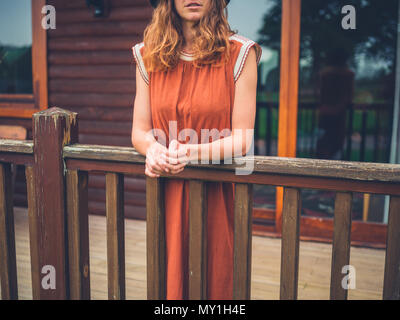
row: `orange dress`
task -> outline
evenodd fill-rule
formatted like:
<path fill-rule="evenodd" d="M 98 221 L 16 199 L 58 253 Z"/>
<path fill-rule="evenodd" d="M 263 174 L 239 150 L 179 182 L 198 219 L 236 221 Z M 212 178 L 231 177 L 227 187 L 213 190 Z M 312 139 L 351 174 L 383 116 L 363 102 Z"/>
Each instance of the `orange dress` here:
<path fill-rule="evenodd" d="M 167 148 L 172 139 L 178 136 L 182 129 L 192 129 L 197 134 L 198 140 L 190 143 L 205 143 L 211 141 L 201 139 L 201 129 L 232 130 L 232 114 L 234 102 L 235 84 L 240 75 L 251 47 L 255 46 L 258 64 L 261 56 L 261 48 L 257 43 L 238 35 L 230 36 L 231 50 L 230 61 L 222 66 L 209 66 L 195 67 L 190 56 L 181 53 L 181 60 L 175 68 L 166 72 L 155 72 L 147 73 L 142 59 L 144 46 L 143 42 L 133 46 L 133 54 L 142 77 L 149 86 L 152 121 L 153 129 L 161 129 L 165 135 Z M 207 272 L 207 299 L 233 299 L 233 237 L 234 183 L 207 182 L 207 253 L 208 257 Z M 166 298 L 175 300 L 188 299 L 188 232 L 189 228 L 188 219 L 189 181 L 177 179 L 166 179 L 165 188 L 166 260 Z M 187 143 L 186 139 L 181 137 L 178 141 Z M 175 126 L 177 130 L 170 130 Z"/>

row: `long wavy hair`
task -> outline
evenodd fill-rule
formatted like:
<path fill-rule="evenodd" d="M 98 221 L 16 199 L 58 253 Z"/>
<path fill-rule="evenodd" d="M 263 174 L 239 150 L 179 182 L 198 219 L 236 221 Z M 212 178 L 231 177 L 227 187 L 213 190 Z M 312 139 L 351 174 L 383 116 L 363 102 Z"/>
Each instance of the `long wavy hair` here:
<path fill-rule="evenodd" d="M 175 7 L 174 0 L 160 0 L 158 5 L 153 14 L 152 20 L 146 28 L 144 32 L 144 53 L 143 58 L 147 72 L 164 71 L 173 68 L 179 63 L 179 55 L 184 45 L 184 38 L 181 19 Z M 208 11 L 194 26 L 194 64 L 197 66 L 212 64 L 219 65 L 229 59 L 230 45 L 228 37 L 234 33 L 231 29 L 228 22 L 225 0 L 210 0 Z"/>

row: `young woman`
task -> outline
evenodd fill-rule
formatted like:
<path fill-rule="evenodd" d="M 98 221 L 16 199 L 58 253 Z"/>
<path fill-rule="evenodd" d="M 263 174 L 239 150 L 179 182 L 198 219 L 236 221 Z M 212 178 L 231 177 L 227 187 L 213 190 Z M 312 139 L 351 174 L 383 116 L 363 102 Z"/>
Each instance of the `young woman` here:
<path fill-rule="evenodd" d="M 229 0 L 152 0 L 152 4 L 155 8 L 152 20 L 144 32 L 144 42 L 133 46 L 133 53 L 137 66 L 132 138 L 133 145 L 138 152 L 146 156 L 145 175 L 155 178 L 165 175 L 173 176 L 181 172 L 188 162 L 221 159 L 244 155 L 250 150 L 252 139 L 244 131 L 254 128 L 256 105 L 257 67 L 261 54 L 261 47 L 253 41 L 237 35 L 231 30 L 227 21 L 226 6 Z M 233 299 L 233 215 L 234 183 L 207 182 L 207 299 Z M 188 299 L 188 219 L 189 181 L 177 179 L 165 179 L 165 207 L 167 268 L 166 273 L 166 299 Z M 204 135 L 204 131 L 222 133 L 216 140 Z"/>

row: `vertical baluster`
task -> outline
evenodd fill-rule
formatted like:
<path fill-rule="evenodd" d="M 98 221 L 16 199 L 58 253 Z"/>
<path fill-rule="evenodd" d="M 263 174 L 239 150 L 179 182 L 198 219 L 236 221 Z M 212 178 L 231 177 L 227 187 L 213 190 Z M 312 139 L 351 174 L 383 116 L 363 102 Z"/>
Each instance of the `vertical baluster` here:
<path fill-rule="evenodd" d="M 162 180 L 148 177 L 146 179 L 146 215 L 147 222 L 146 226 L 147 248 L 147 298 L 150 300 L 161 300 L 166 298 L 165 275 L 166 264 L 165 259 L 165 224 L 163 190 Z"/>
<path fill-rule="evenodd" d="M 335 199 L 334 229 L 331 269 L 331 276 L 330 299 L 335 300 L 346 300 L 348 291 L 342 287 L 341 281 L 343 277 L 342 270 L 343 266 L 349 265 L 350 257 L 350 245 L 351 225 L 352 193 L 338 192 Z"/>
<path fill-rule="evenodd" d="M 30 166 L 26 166 L 25 170 L 27 189 L 28 212 L 29 222 L 29 227 L 30 249 L 31 270 L 32 288 L 32 296 L 34 300 L 40 300 L 40 290 L 41 286 L 40 281 L 39 258 L 39 254 L 38 239 L 39 239 L 38 232 L 38 222 L 36 206 L 35 188 L 34 175 L 34 169 Z"/>
<path fill-rule="evenodd" d="M 88 173 L 76 170 L 68 170 L 66 175 L 67 193 L 67 208 L 68 230 L 69 271 L 70 291 L 70 299 L 77 300 L 90 299 L 90 283 L 89 260 L 89 238 L 88 215 Z"/>
<path fill-rule="evenodd" d="M 207 299 L 207 241 L 207 222 L 206 218 L 207 212 L 207 202 L 205 184 L 204 182 L 195 180 L 190 180 L 189 203 L 189 299 L 194 300 L 203 300 Z"/>
<path fill-rule="evenodd" d="M 299 251 L 299 230 L 301 207 L 300 189 L 284 187 L 284 190 L 282 220 L 282 237 L 281 260 L 281 274 L 280 295 L 280 299 L 285 300 L 293 300 L 297 299 L 298 281 Z"/>
<path fill-rule="evenodd" d="M 122 174 L 112 173 L 106 173 L 106 204 L 107 226 L 107 255 L 108 277 L 108 298 L 111 300 L 125 300 L 125 266 L 124 235 L 124 177 Z"/>
<path fill-rule="evenodd" d="M 384 300 L 400 300 L 400 230 L 400 197 L 396 196 L 391 196 L 390 199 L 389 216 L 388 220 L 387 239 L 385 266 L 384 276 L 383 297 Z"/>
<path fill-rule="evenodd" d="M 251 280 L 252 236 L 252 218 L 253 196 L 253 189 L 251 184 L 246 184 L 236 183 L 235 188 L 234 215 L 234 260 L 233 299 L 241 300 L 250 299 L 251 295 Z"/>
<path fill-rule="evenodd" d="M 2 299 L 7 300 L 14 300 L 18 299 L 17 277 L 15 243 L 14 224 L 13 203 L 13 198 L 11 165 L 8 163 L 0 163 L 0 269 L 1 291 Z"/>

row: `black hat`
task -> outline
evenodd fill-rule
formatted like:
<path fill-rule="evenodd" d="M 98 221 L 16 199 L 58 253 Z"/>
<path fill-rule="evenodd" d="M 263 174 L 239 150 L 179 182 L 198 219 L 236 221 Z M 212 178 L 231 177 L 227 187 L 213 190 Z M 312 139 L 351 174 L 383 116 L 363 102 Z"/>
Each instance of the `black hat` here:
<path fill-rule="evenodd" d="M 159 2 L 159 0 L 150 0 L 151 5 L 155 8 L 157 6 Z M 229 4 L 230 0 L 226 0 L 226 4 Z"/>

